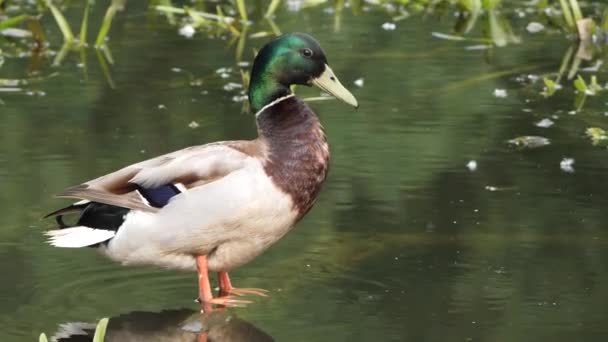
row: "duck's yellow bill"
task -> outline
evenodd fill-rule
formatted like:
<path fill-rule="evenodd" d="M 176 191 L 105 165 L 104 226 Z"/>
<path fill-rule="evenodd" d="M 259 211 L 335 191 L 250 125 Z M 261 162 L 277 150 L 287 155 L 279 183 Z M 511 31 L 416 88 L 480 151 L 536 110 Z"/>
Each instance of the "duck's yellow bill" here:
<path fill-rule="evenodd" d="M 349 90 L 348 90 L 343 86 L 335 75 L 331 68 L 325 63 L 325 71 L 318 77 L 311 80 L 311 83 L 328 93 L 350 105 L 356 108 L 358 107 L 358 103 L 356 99 Z"/>

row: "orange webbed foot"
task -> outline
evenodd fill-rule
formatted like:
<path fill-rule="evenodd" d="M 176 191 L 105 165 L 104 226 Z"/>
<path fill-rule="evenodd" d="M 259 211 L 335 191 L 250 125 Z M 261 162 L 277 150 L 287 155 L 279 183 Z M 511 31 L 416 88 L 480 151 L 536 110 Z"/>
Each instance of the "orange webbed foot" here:
<path fill-rule="evenodd" d="M 227 291 L 229 295 L 243 296 L 250 295 L 255 295 L 264 297 L 268 297 L 268 290 L 257 288 L 235 288 L 233 287 L 227 290 Z"/>
<path fill-rule="evenodd" d="M 264 297 L 268 297 L 268 290 L 257 288 L 237 288 L 233 287 L 231 283 L 230 278 L 227 272 L 221 271 L 223 272 L 218 272 L 218 277 L 220 288 L 220 295 L 234 295 L 238 296 L 255 295 Z"/>

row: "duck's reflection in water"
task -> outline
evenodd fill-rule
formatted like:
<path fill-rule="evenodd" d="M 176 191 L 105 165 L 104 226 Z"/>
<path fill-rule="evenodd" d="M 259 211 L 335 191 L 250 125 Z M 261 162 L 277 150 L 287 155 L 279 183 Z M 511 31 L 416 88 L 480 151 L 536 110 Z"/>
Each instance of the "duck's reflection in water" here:
<path fill-rule="evenodd" d="M 207 342 L 234 342 L 239 341 L 262 342 L 275 341 L 272 337 L 252 324 L 237 317 L 229 311 L 218 310 L 203 314 L 187 309 L 168 310 L 157 313 L 149 312 L 134 312 L 110 318 L 106 333 L 105 342 L 138 342 L 142 341 L 153 342 L 184 342 L 188 341 Z M 76 342 L 93 341 L 95 323 L 62 323 L 56 335 L 50 340 L 60 342 Z"/>

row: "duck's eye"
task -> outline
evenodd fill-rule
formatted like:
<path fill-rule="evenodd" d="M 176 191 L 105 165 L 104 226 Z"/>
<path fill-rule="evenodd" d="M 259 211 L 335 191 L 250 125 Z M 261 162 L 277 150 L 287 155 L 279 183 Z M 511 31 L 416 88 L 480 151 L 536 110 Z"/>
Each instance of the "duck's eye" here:
<path fill-rule="evenodd" d="M 301 50 L 301 54 L 305 57 L 309 58 L 313 56 L 313 52 L 312 50 L 308 48 L 305 48 Z"/>

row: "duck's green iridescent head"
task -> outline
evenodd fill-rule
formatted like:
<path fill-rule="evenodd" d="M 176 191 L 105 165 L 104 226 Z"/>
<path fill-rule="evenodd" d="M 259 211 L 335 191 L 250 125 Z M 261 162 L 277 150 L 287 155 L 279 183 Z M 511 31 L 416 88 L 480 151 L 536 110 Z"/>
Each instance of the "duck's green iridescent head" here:
<path fill-rule="evenodd" d="M 327 59 L 324 52 L 317 41 L 310 36 L 302 33 L 291 33 L 279 37 L 265 45 L 255 58 L 252 71 L 249 89 L 249 99 L 252 111 L 256 112 L 274 100 L 291 92 L 289 88 L 292 84 L 309 85 L 315 85 L 339 99 L 355 107 L 359 106 L 356 99 L 339 81 L 327 63 Z"/>

